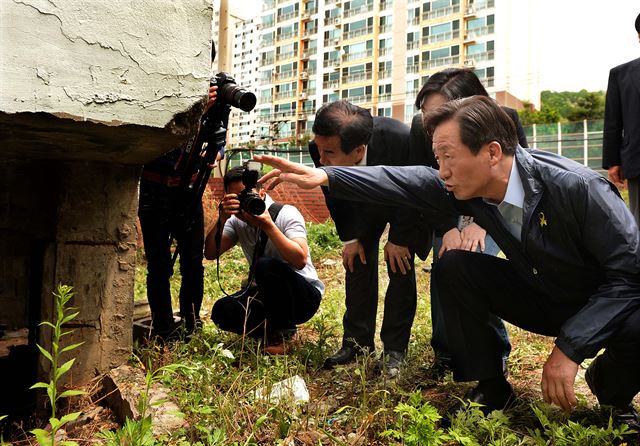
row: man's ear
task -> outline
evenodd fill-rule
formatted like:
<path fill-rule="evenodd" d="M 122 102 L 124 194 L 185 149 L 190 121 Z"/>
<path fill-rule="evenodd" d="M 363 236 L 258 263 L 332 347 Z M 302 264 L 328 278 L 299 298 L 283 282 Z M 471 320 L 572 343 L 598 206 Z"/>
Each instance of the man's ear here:
<path fill-rule="evenodd" d="M 259 189 L 258 193 L 260 197 L 260 198 L 264 200 L 266 192 L 265 188 L 264 187 Z"/>
<path fill-rule="evenodd" d="M 501 145 L 497 141 L 493 141 L 488 144 L 488 148 L 489 158 L 491 165 L 496 165 L 501 161 L 503 157 L 503 153 Z"/>
<path fill-rule="evenodd" d="M 365 144 L 361 144 L 354 149 L 354 151 L 358 160 L 361 160 L 364 155 L 365 150 L 366 146 Z"/>

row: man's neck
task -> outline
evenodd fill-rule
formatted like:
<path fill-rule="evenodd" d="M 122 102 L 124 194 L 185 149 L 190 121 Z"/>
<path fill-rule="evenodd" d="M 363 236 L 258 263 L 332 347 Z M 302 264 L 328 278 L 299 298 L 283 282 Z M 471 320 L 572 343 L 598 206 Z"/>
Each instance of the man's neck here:
<path fill-rule="evenodd" d="M 516 156 L 505 156 L 497 166 L 496 164 L 496 175 L 487 188 L 487 192 L 484 197 L 487 200 L 497 204 L 503 202 L 506 193 L 511 173 L 511 169 L 517 168 L 514 162 Z"/>

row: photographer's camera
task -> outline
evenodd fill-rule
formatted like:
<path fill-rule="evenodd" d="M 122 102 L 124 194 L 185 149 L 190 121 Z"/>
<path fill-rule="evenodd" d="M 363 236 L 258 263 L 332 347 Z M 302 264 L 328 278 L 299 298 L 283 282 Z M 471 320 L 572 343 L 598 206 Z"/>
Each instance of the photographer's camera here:
<path fill-rule="evenodd" d="M 254 93 L 250 92 L 243 88 L 238 86 L 234 78 L 226 72 L 219 72 L 210 78 L 210 86 L 218 86 L 218 99 L 222 102 L 247 112 L 251 111 L 255 106 L 257 102 L 257 99 Z"/>
<path fill-rule="evenodd" d="M 266 208 L 266 204 L 259 194 L 253 190 L 257 185 L 257 181 L 259 177 L 261 165 L 260 163 L 253 161 L 246 161 L 243 165 L 244 169 L 242 177 L 242 181 L 244 188 L 238 196 L 240 207 L 243 211 L 257 216 L 265 212 Z"/>

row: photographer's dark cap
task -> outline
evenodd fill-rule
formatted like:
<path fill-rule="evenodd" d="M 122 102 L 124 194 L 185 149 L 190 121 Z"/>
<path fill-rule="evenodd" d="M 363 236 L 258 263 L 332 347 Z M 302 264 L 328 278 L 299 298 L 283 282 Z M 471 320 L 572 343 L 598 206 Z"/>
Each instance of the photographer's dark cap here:
<path fill-rule="evenodd" d="M 635 28 L 639 35 L 640 33 L 640 14 L 639 14 L 636 19 L 635 22 Z"/>

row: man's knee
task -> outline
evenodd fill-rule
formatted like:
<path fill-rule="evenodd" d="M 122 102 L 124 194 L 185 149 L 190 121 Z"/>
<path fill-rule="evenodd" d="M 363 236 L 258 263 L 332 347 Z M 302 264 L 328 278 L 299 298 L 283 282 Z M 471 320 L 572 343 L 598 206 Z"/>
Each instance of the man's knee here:
<path fill-rule="evenodd" d="M 442 255 L 434 265 L 433 270 L 433 274 L 438 276 L 438 281 L 448 282 L 457 280 L 464 271 L 464 266 L 468 260 L 470 252 L 459 250 L 449 250 Z"/>
<path fill-rule="evenodd" d="M 266 276 L 282 275 L 282 268 L 288 266 L 283 261 L 270 257 L 263 256 L 256 261 L 255 268 L 255 278 L 258 283 L 263 283 L 264 280 L 269 280 Z"/>
<path fill-rule="evenodd" d="M 234 319 L 233 315 L 236 311 L 235 307 L 238 305 L 234 302 L 232 298 L 223 297 L 215 302 L 212 308 L 211 313 L 211 318 L 214 323 L 221 328 L 227 330 L 226 323 L 227 322 Z"/>

